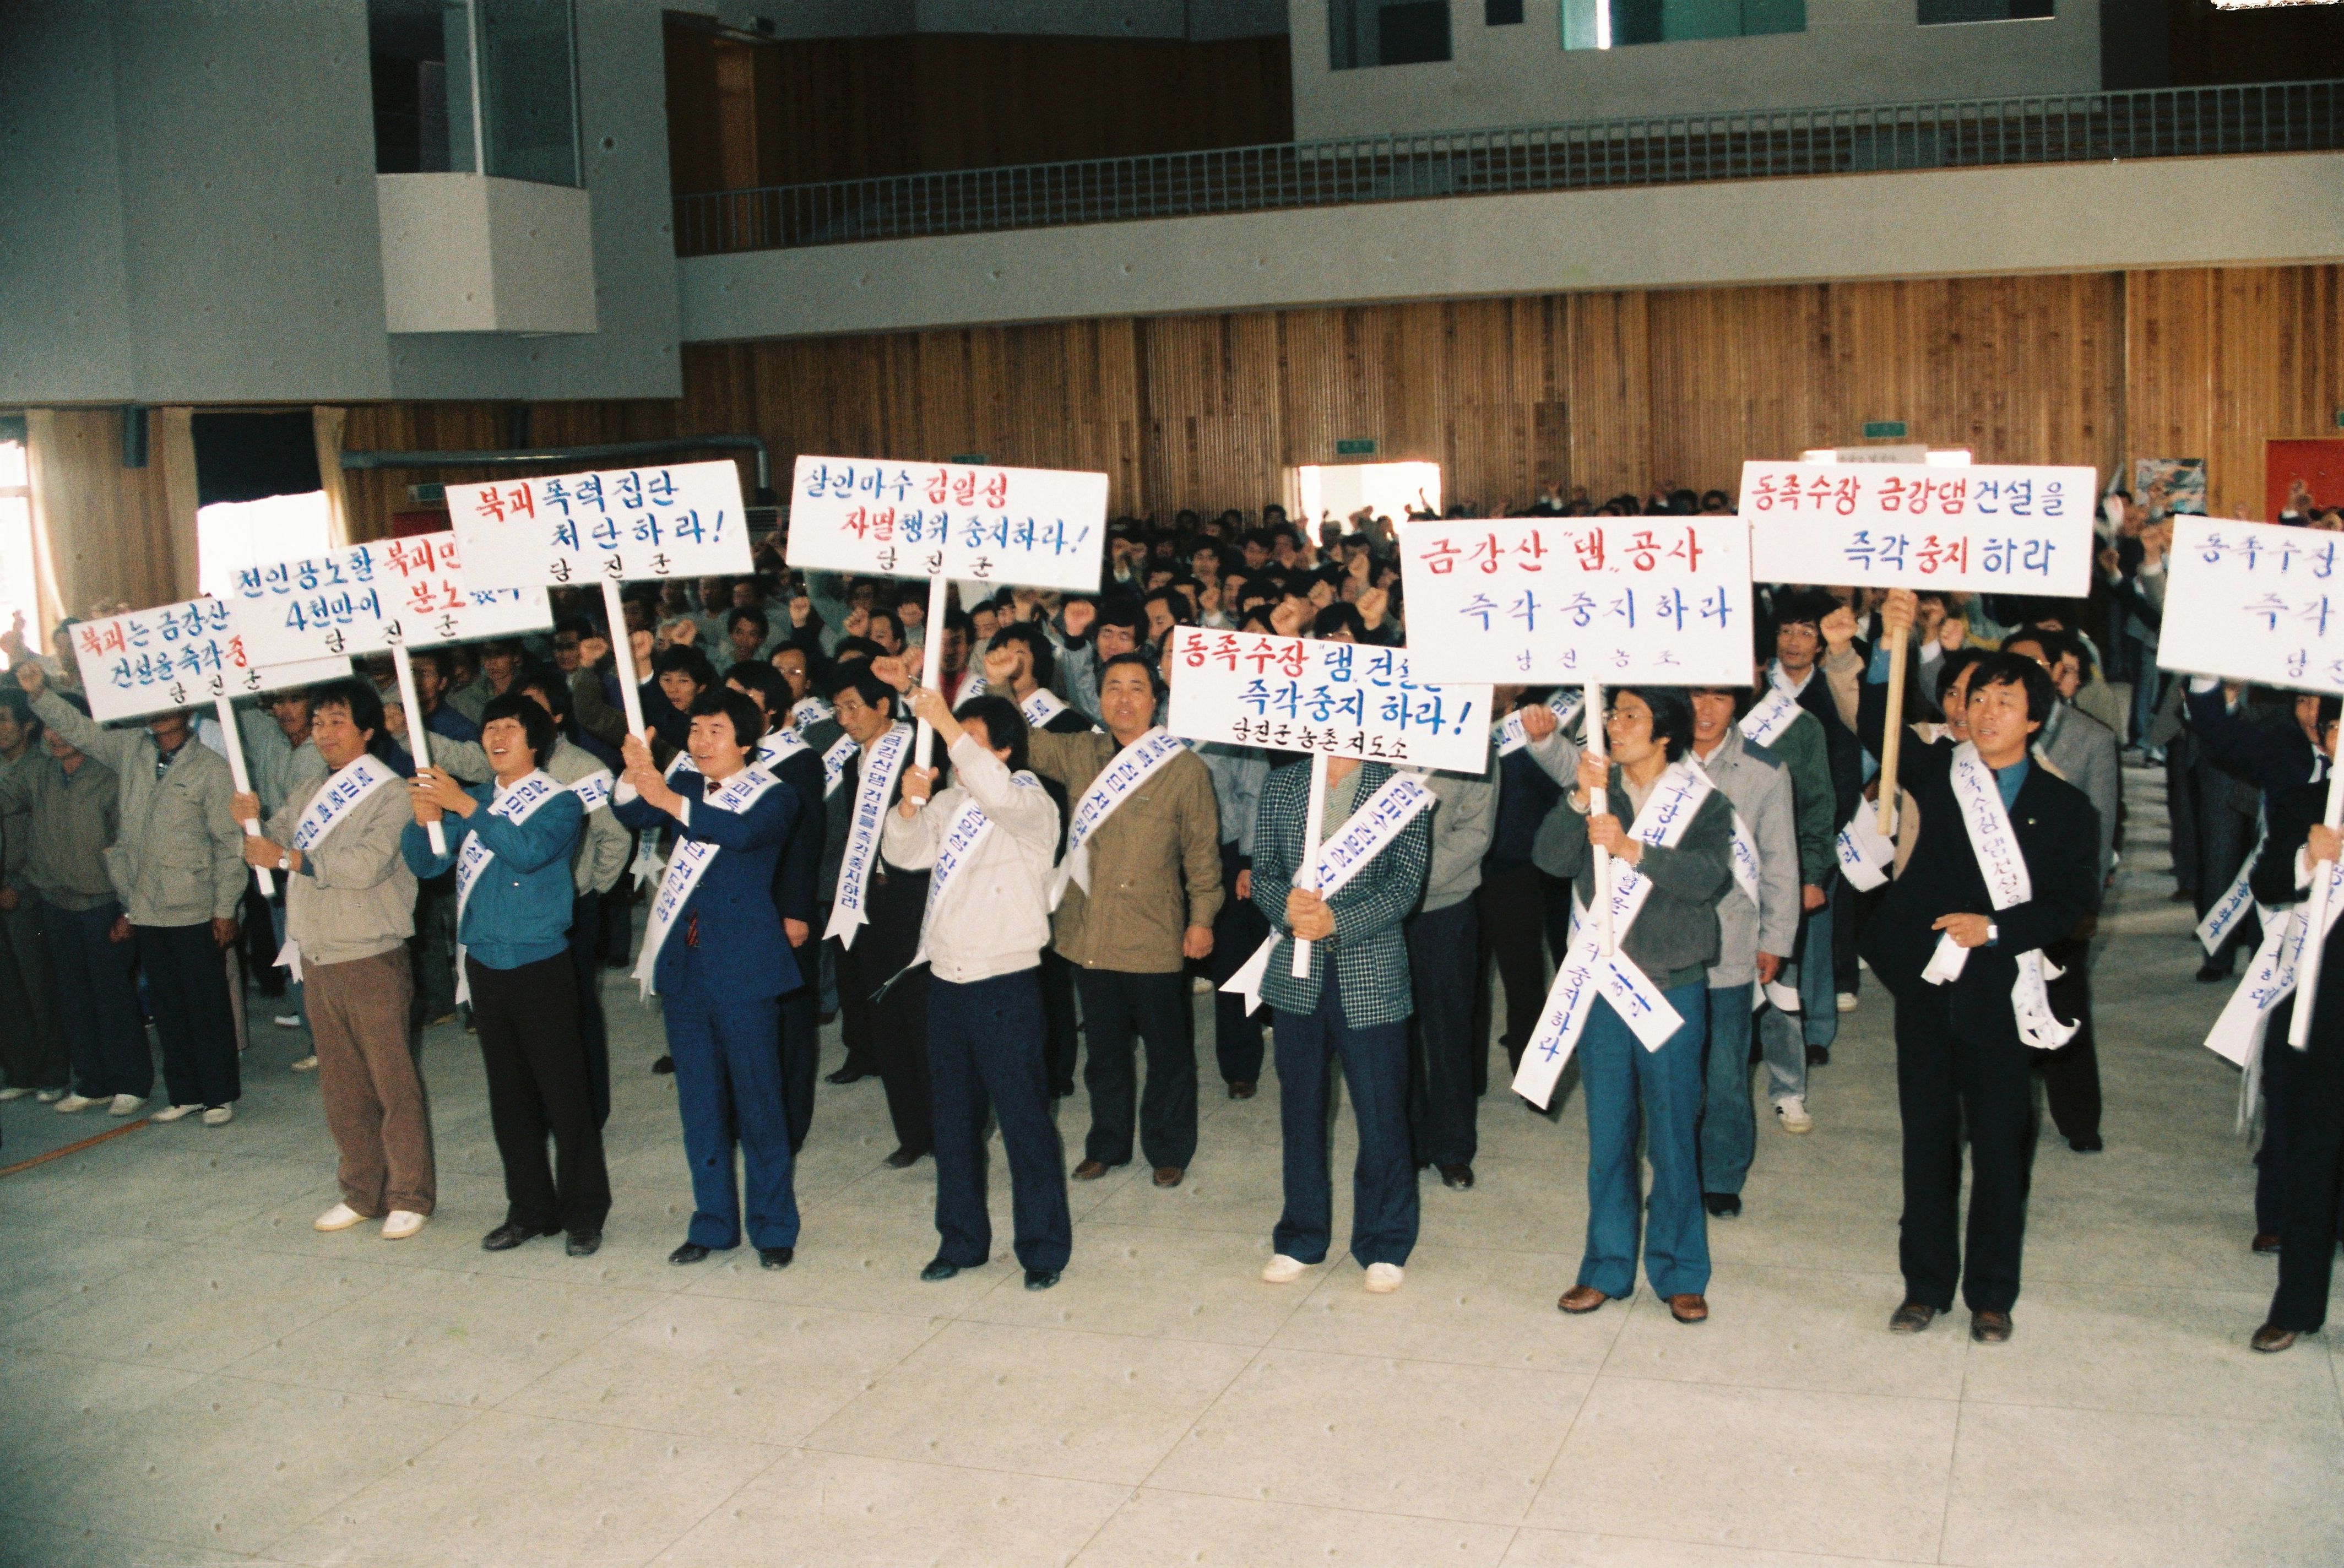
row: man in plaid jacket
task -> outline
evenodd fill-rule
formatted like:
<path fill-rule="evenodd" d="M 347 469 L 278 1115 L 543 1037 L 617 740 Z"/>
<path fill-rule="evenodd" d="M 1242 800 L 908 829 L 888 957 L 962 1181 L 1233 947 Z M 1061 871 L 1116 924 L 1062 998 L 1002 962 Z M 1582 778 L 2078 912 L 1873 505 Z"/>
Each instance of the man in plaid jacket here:
<path fill-rule="evenodd" d="M 1431 823 L 1421 812 L 1330 900 L 1295 887 L 1303 864 L 1310 767 L 1301 764 L 1275 770 L 1263 788 L 1258 810 L 1251 896 L 1276 937 L 1260 994 L 1274 1010 L 1273 1040 L 1280 1088 L 1285 1202 L 1265 1280 L 1289 1283 L 1327 1256 L 1331 1227 L 1328 1097 L 1329 1061 L 1339 1057 L 1358 1128 L 1352 1254 L 1367 1271 L 1367 1289 L 1382 1293 L 1398 1289 L 1419 1228 L 1418 1188 L 1407 1110 L 1409 1069 L 1408 1022 L 1414 1008 L 1403 923 L 1420 897 L 1430 856 Z M 1388 764 L 1330 758 L 1322 837 L 1331 837 L 1393 774 Z M 1310 941 L 1308 977 L 1292 976 L 1293 938 Z"/>

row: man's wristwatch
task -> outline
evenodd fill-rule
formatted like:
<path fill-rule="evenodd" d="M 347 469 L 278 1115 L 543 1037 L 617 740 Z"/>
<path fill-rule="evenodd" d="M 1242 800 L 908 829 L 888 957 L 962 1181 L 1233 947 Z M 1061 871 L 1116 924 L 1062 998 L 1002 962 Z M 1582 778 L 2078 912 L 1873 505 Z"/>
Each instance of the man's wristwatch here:
<path fill-rule="evenodd" d="M 1987 928 L 1985 941 L 1986 945 L 1995 945 L 1998 940 L 1998 926 L 1990 920 Z"/>

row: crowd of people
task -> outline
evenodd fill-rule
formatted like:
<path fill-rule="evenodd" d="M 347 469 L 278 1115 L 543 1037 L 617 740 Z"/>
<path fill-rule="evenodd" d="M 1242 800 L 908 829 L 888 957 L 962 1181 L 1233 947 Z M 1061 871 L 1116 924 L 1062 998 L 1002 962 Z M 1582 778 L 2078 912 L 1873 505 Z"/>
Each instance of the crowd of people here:
<path fill-rule="evenodd" d="M 2160 681 L 2154 660 L 2169 525 L 2116 495 L 2090 602 L 1764 585 L 1746 685 L 1620 688 L 1591 715 L 1570 691 L 1498 685 L 1489 769 L 1432 774 L 1332 758 L 1319 842 L 1308 841 L 1307 759 L 1166 733 L 1177 625 L 1404 644 L 1406 611 L 1389 519 L 1294 526 L 1280 510 L 1112 523 L 1097 594 L 960 585 L 941 625 L 926 624 L 926 583 L 801 579 L 766 541 L 754 576 L 631 589 L 621 628 L 567 589 L 544 636 L 416 653 L 417 714 L 400 712 L 387 666 L 272 699 L 239 717 L 254 788 L 240 793 L 197 714 L 101 728 L 80 700 L 68 638 L 37 656 L 13 635 L 0 706 L 2 1098 L 221 1126 L 238 1102 L 243 971 L 285 974 L 275 1022 L 308 1029 L 342 1193 L 317 1227 L 413 1236 L 438 1195 L 419 1031 L 455 1018 L 478 1037 L 509 1205 L 488 1249 L 552 1237 L 593 1254 L 611 1204 L 601 1140 L 614 1070 L 602 987 L 614 966 L 658 997 L 695 1206 L 673 1264 L 750 1244 L 765 1268 L 787 1268 L 801 1239 L 792 1162 L 813 1131 L 821 1025 L 836 1017 L 845 1052 L 830 1085 L 881 1080 L 903 1168 L 935 1158 L 937 1280 L 989 1260 L 986 1126 L 1002 1133 L 1025 1284 L 1047 1290 L 1073 1257 L 1066 1188 L 1143 1159 L 1157 1188 L 1180 1186 L 1198 1147 L 1197 992 L 1208 988 L 1218 1093 L 1253 1098 L 1268 1057 L 1279 1079 L 1285 1202 L 1264 1280 L 1298 1280 L 1331 1251 L 1330 1076 L 1339 1063 L 1359 1135 L 1349 1249 L 1372 1292 L 1402 1286 L 1425 1176 L 1470 1190 L 1493 1032 L 1513 1073 L 1571 1055 L 1590 1132 L 1586 1250 L 1560 1309 L 1591 1313 L 1647 1281 L 1682 1323 L 1708 1317 L 1709 1225 L 1734 1219 L 1760 1141 L 1752 1071 L 1782 1134 L 1814 1128 L 1808 1086 L 1870 970 L 1893 1004 L 1904 1147 L 1901 1333 L 1965 1303 L 1975 1340 L 2007 1340 L 2018 1293 L 2038 1075 L 2056 1129 L 2077 1156 L 2104 1148 L 2089 977 L 2096 916 L 2123 845 L 2119 750 L 2173 769 L 2177 895 L 2224 917 L 2201 978 L 2228 975 L 2238 946 L 2274 946 L 2339 835 L 2321 823 L 2335 700 L 2277 706 L 2215 682 Z M 2344 978 L 2320 987 L 2311 1050 L 2261 1054 L 2267 1115 L 2253 1246 L 2280 1253 L 2280 1290 L 2255 1347 L 2277 1351 L 2323 1320 L 2344 1133 Z M 1565 500 L 1548 489 L 1533 513 L 1723 512 L 1723 493 Z M 1089 1119 L 1071 1169 L 1056 1114 L 1080 1068 Z M 626 637 L 646 728 L 629 733 L 612 636 Z M 1610 862 L 1616 965 L 1586 917 Z M 167 1104 L 155 1110 L 146 1017 L 161 1040 Z M 1887 711 L 1897 643 L 1905 709 Z M 1630 1013 L 1678 1020 L 1656 1039 Z"/>

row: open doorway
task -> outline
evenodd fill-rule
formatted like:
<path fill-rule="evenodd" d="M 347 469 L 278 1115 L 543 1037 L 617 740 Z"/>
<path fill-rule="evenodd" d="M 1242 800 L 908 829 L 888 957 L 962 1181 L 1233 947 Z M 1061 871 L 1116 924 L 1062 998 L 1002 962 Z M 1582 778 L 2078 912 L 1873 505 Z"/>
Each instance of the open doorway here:
<path fill-rule="evenodd" d="M 1300 516 L 1315 525 L 1329 519 L 1341 523 L 1364 506 L 1400 522 L 1410 510 L 1438 513 L 1441 508 L 1441 474 L 1440 465 L 1430 462 L 1393 462 L 1386 463 L 1301 466 L 1297 472 Z"/>

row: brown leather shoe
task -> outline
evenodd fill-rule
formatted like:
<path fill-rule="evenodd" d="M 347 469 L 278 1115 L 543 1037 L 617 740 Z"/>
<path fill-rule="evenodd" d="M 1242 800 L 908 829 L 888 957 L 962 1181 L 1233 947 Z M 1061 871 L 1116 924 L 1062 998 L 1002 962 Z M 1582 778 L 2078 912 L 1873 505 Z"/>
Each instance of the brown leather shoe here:
<path fill-rule="evenodd" d="M 2274 1323 L 2267 1322 L 2257 1330 L 2250 1339 L 2250 1346 L 2256 1352 L 2275 1353 L 2289 1349 L 2299 1338 L 2299 1331 L 2283 1329 Z"/>
<path fill-rule="evenodd" d="M 1704 1296 L 1697 1293 L 1681 1293 L 1668 1298 L 1667 1302 L 1672 1317 L 1678 1322 L 1683 1324 L 1696 1324 L 1705 1321 L 1709 1315 L 1709 1310 Z"/>
<path fill-rule="evenodd" d="M 1169 1189 L 1178 1187 L 1184 1179 L 1185 1173 L 1184 1168 L 1167 1166 L 1155 1168 L 1153 1175 L 1154 1185 L 1161 1189 Z"/>
<path fill-rule="evenodd" d="M 2258 1255 L 2275 1255 L 2282 1249 L 2279 1237 L 2274 1233 L 2258 1232 L 2254 1235 L 2251 1244 L 2252 1252 Z"/>
<path fill-rule="evenodd" d="M 1073 1179 L 1083 1181 L 1095 1180 L 1104 1176 L 1112 1168 L 1096 1159 L 1086 1158 L 1078 1164 L 1071 1173 Z"/>
<path fill-rule="evenodd" d="M 1255 1080 L 1231 1081 L 1228 1086 L 1228 1098 L 1233 1100 L 1248 1100 L 1256 1097 L 1258 1085 Z"/>
<path fill-rule="evenodd" d="M 1970 1336 L 1974 1341 L 1981 1343 L 2001 1343 L 2009 1340 L 2014 1330 L 2010 1313 L 1989 1310 L 1973 1311 Z"/>
<path fill-rule="evenodd" d="M 1907 1300 L 1895 1310 L 1888 1324 L 1889 1332 L 1904 1334 L 1916 1334 L 1924 1331 L 1931 1325 L 1939 1310 L 1922 1302 Z"/>
<path fill-rule="evenodd" d="M 1563 1312 L 1576 1315 L 1593 1312 L 1612 1299 L 1600 1290 L 1589 1285 L 1575 1285 L 1561 1295 L 1558 1301 L 1558 1307 Z"/>

